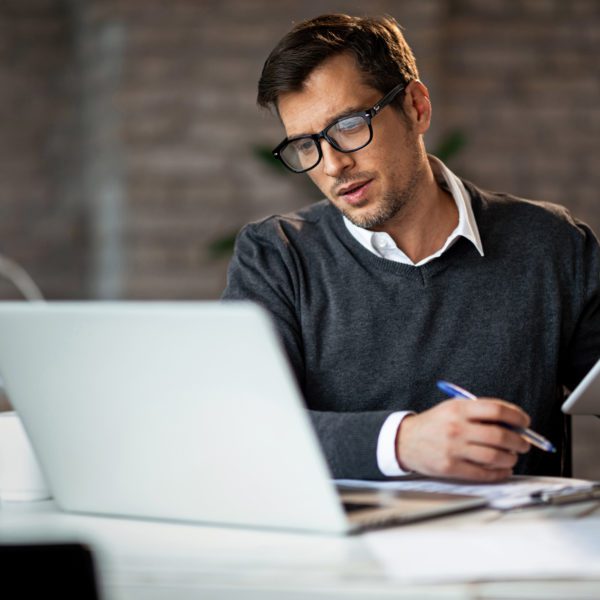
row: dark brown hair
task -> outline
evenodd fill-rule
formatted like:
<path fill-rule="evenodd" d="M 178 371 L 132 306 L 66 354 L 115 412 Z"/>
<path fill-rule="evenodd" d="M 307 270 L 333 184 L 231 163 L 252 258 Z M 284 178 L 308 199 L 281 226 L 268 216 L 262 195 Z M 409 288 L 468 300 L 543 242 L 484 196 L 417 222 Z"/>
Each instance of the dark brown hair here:
<path fill-rule="evenodd" d="M 300 23 L 282 38 L 265 62 L 259 82 L 257 103 L 264 108 L 276 107 L 280 94 L 299 91 L 312 71 L 328 58 L 346 51 L 353 54 L 364 77 L 365 83 L 385 94 L 399 83 L 407 83 L 419 77 L 413 53 L 404 38 L 396 21 L 390 17 L 356 17 L 343 14 L 327 14 Z"/>

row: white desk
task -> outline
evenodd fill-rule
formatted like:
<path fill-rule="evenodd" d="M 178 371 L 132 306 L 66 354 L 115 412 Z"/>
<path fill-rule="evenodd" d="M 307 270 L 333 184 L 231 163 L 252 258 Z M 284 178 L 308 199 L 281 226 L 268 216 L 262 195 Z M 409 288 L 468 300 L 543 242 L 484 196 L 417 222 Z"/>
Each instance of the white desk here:
<path fill-rule="evenodd" d="M 94 551 L 105 599 L 110 600 L 185 600 L 189 598 L 218 599 L 242 598 L 255 600 L 315 598 L 324 599 L 346 598 L 372 600 L 395 598 L 520 598 L 600 598 L 600 534 L 589 549 L 598 560 L 598 568 L 587 580 L 471 582 L 399 582 L 390 577 L 372 552 L 364 536 L 339 537 L 225 528 L 66 514 L 57 511 L 52 502 L 5 504 L 0 507 L 0 538 L 1 542 L 82 541 L 89 543 Z M 554 509 L 533 509 L 502 515 L 488 509 L 403 527 L 409 534 L 438 532 L 442 537 L 472 528 L 487 528 L 491 534 L 499 524 L 557 522 L 565 532 L 565 552 L 569 547 L 569 527 L 581 527 L 582 523 L 600 532 L 600 510 L 597 503 L 585 503 Z"/>

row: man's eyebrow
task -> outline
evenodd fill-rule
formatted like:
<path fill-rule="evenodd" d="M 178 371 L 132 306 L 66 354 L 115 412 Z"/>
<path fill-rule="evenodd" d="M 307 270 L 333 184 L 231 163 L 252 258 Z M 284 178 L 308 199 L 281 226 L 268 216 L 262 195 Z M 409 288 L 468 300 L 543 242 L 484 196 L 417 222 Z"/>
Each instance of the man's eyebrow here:
<path fill-rule="evenodd" d="M 339 113 L 330 120 L 329 123 L 332 123 L 340 119 L 353 115 L 357 113 L 362 113 L 367 111 L 363 106 L 358 106 L 354 107 L 350 107 Z"/>
<path fill-rule="evenodd" d="M 331 125 L 335 122 L 341 119 L 358 113 L 362 113 L 367 110 L 362 106 L 355 106 L 349 107 L 340 112 L 328 119 L 325 129 Z M 307 136 L 314 135 L 314 133 L 308 133 L 304 133 L 292 134 L 287 137 L 290 139 Z"/>

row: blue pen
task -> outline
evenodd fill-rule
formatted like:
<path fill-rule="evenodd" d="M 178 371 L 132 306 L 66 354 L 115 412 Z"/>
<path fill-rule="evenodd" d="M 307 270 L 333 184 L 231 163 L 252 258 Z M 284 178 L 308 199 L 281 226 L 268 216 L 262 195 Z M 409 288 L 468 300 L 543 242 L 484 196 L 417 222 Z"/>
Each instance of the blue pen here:
<path fill-rule="evenodd" d="M 528 428 L 524 428 L 505 423 L 501 423 L 502 426 L 519 434 L 527 441 L 539 448 L 545 451 L 555 453 L 557 448 L 548 440 L 539 434 Z M 451 397 L 458 397 L 468 399 L 477 400 L 476 396 L 468 391 L 454 384 L 441 380 L 437 382 L 437 387 L 442 391 Z"/>

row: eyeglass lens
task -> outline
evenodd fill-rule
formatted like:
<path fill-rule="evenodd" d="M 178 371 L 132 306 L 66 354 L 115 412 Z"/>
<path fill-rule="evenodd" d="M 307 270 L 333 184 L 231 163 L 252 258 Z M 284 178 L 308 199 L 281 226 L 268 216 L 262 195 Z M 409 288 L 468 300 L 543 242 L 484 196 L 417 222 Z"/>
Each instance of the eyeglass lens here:
<path fill-rule="evenodd" d="M 324 135 L 337 150 L 351 152 L 359 149 L 368 144 L 371 138 L 371 132 L 367 118 L 361 114 L 340 119 L 325 130 Z M 320 152 L 316 141 L 310 137 L 304 137 L 290 141 L 281 151 L 280 155 L 287 165 L 296 171 L 308 170 L 316 165 L 320 159 Z"/>

